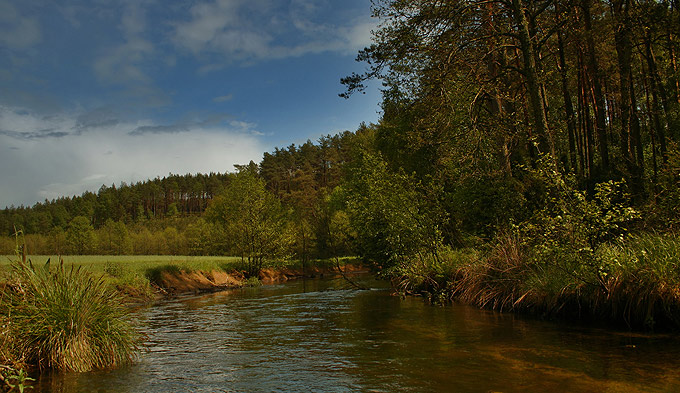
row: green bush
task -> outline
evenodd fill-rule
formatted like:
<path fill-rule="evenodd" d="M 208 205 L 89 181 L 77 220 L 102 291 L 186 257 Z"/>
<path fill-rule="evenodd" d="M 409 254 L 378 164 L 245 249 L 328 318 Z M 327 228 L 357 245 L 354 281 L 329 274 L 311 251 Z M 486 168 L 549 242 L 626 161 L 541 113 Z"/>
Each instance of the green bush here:
<path fill-rule="evenodd" d="M 0 300 L 0 310 L 7 318 L 7 324 L 15 349 L 24 356 L 29 364 L 35 365 L 42 369 L 53 369 L 79 372 L 119 366 L 130 363 L 137 354 L 139 336 L 128 318 L 128 310 L 117 300 L 117 294 L 101 277 L 97 278 L 90 273 L 78 268 L 65 269 L 62 262 L 55 268 L 49 267 L 49 261 L 45 266 L 35 267 L 30 263 L 18 261 L 13 264 L 13 273 L 9 280 L 3 296 Z"/>

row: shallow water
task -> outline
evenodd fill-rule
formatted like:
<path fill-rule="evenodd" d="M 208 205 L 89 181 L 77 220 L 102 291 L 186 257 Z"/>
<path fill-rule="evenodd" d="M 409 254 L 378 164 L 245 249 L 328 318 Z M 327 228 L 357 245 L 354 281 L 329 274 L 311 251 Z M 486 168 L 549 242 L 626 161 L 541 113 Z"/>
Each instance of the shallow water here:
<path fill-rule="evenodd" d="M 46 375 L 32 391 L 59 392 L 351 392 L 527 392 L 591 392 L 680 391 L 680 340 L 673 336 L 640 335 L 546 322 L 459 305 L 441 307 L 428 305 L 418 298 L 399 299 L 386 290 L 350 290 L 342 280 L 301 280 L 285 284 L 242 289 L 164 302 L 138 311 L 138 316 L 148 335 L 145 351 L 135 365 L 120 370 Z"/>

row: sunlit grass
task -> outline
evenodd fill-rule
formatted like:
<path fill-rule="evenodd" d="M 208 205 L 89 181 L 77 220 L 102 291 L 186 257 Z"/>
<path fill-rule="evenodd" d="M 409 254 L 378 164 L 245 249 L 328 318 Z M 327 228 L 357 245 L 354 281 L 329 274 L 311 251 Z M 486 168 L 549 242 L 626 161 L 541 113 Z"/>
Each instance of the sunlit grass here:
<path fill-rule="evenodd" d="M 579 254 L 557 250 L 547 259 L 530 248 L 522 245 L 521 239 L 513 236 L 498 239 L 494 246 L 483 253 L 473 253 L 447 256 L 448 264 L 455 269 L 444 272 L 445 280 L 435 264 L 410 264 L 411 269 L 403 273 L 400 289 L 405 292 L 436 295 L 440 298 L 454 299 L 481 307 L 505 311 L 526 311 L 546 316 L 589 318 L 614 321 L 632 327 L 649 329 L 658 326 L 680 328 L 680 238 L 676 235 L 645 234 L 627 237 L 625 241 L 605 244 L 587 259 Z"/>
<path fill-rule="evenodd" d="M 119 265 L 125 269 L 142 272 L 155 267 L 163 265 L 176 265 L 184 269 L 191 270 L 201 270 L 224 269 L 234 266 L 241 259 L 234 257 L 206 256 L 160 256 L 156 255 L 126 256 L 98 255 L 69 255 L 61 257 L 67 267 L 72 265 L 76 267 L 82 267 L 94 273 L 102 273 L 106 272 L 106 268 L 112 264 Z M 48 259 L 55 261 L 59 261 L 59 256 L 53 255 L 32 255 L 31 259 L 39 261 L 45 261 Z M 0 256 L 0 269 L 8 270 L 10 262 L 14 256 Z"/>
<path fill-rule="evenodd" d="M 4 327 L 10 336 L 14 358 L 23 358 L 29 364 L 35 365 L 42 369 L 51 369 L 79 372 L 120 366 L 133 362 L 138 348 L 139 335 L 132 325 L 128 316 L 129 310 L 120 303 L 118 292 L 99 276 L 78 267 L 40 263 L 35 265 L 15 260 L 0 301 L 0 314 L 5 316 Z"/>
<path fill-rule="evenodd" d="M 214 256 L 124 256 L 98 255 L 78 255 L 74 256 L 60 256 L 64 263 L 65 268 L 80 268 L 99 276 L 109 283 L 132 302 L 147 301 L 153 298 L 155 294 L 152 284 L 159 284 L 163 272 L 174 274 L 181 272 L 201 272 L 224 271 L 228 273 L 245 269 L 239 257 Z M 264 266 L 276 269 L 283 269 L 304 270 L 304 268 L 318 268 L 326 270 L 334 270 L 337 262 L 333 259 L 308 261 L 304 266 L 301 260 L 294 260 L 270 261 Z M 10 262 L 15 256 L 0 256 L 0 271 L 10 271 Z M 38 255 L 29 257 L 35 261 L 45 261 L 49 259 L 55 263 L 59 261 L 59 256 Z M 354 258 L 341 258 L 338 262 L 342 265 L 356 262 Z"/>

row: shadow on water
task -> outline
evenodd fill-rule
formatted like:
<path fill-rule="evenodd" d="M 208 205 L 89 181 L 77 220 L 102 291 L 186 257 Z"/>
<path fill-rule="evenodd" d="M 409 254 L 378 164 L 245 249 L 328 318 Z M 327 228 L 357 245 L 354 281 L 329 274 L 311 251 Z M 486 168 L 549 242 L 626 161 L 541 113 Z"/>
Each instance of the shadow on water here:
<path fill-rule="evenodd" d="M 170 391 L 217 392 L 323 391 L 328 392 L 370 391 L 375 392 L 441 392 L 605 391 L 680 391 L 680 341 L 675 337 L 626 334 L 607 330 L 563 325 L 481 310 L 458 304 L 442 307 L 428 305 L 418 298 L 401 299 L 391 295 L 382 282 L 382 290 L 350 290 L 342 280 L 296 280 L 285 284 L 235 290 L 167 301 L 139 311 L 139 317 L 148 335 L 146 349 L 138 363 L 125 369 L 84 373 L 46 375 L 33 391 L 58 392 L 166 392 Z"/>

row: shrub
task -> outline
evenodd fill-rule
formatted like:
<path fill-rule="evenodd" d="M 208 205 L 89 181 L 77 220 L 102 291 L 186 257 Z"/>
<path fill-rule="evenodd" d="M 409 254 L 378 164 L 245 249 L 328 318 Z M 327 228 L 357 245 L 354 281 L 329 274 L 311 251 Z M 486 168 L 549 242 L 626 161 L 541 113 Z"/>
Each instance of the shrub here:
<path fill-rule="evenodd" d="M 19 261 L 13 263 L 13 274 L 3 296 L 0 300 L 0 309 L 7 317 L 9 330 L 17 350 L 25 356 L 28 363 L 36 365 L 41 369 L 53 369 L 79 372 L 114 367 L 130 363 L 134 358 L 138 349 L 139 336 L 129 320 L 127 310 L 119 303 L 116 292 L 100 278 L 96 278 L 91 274 L 79 268 L 65 269 L 62 262 L 55 268 L 50 268 L 49 261 L 45 266 L 35 267 L 30 263 Z"/>

